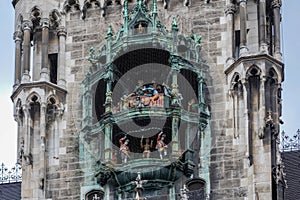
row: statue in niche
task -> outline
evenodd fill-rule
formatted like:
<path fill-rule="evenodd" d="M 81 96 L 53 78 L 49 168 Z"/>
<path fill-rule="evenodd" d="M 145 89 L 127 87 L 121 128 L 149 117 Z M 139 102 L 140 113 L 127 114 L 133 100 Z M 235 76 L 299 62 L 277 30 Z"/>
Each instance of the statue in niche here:
<path fill-rule="evenodd" d="M 140 145 L 143 150 L 143 158 L 150 158 L 150 151 L 153 145 L 153 140 L 151 140 L 151 143 L 149 138 L 146 138 L 146 142 L 147 143 L 143 144 L 143 135 L 140 142 Z M 150 141 L 150 145 L 149 143 Z"/>
<path fill-rule="evenodd" d="M 127 163 L 127 162 L 130 158 L 130 154 L 129 156 L 130 152 L 129 145 L 129 140 L 128 140 L 126 135 L 119 140 L 120 147 L 120 151 L 121 155 L 122 163 Z"/>
<path fill-rule="evenodd" d="M 163 134 L 162 130 L 158 135 L 157 140 L 156 149 L 157 149 L 159 153 L 160 159 L 163 159 L 166 155 L 167 157 L 167 146 L 164 141 L 164 140 L 166 136 L 167 135 Z"/>

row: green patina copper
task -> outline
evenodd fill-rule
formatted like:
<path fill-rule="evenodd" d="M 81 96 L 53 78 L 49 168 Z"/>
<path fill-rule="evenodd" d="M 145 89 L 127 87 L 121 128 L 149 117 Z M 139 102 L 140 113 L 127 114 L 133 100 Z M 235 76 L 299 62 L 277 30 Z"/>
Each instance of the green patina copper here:
<path fill-rule="evenodd" d="M 205 77 L 202 75 L 206 73 L 208 67 L 201 57 L 201 37 L 194 34 L 188 37 L 178 34 L 179 30 L 175 16 L 173 19 L 170 32 L 157 18 L 157 1 L 153 0 L 152 14 L 142 0 L 139 0 L 130 12 L 128 10 L 128 2 L 125 0 L 123 13 L 124 25 L 114 34 L 110 24 L 106 36 L 106 43 L 101 46 L 97 51 L 91 46 L 88 59 L 91 63 L 89 71 L 83 83 L 83 110 L 82 132 L 80 138 L 80 158 L 86 162 L 86 165 L 91 165 L 95 166 L 95 170 L 94 174 L 100 186 L 108 185 L 117 189 L 119 193 L 126 192 L 134 192 L 134 187 L 131 183 L 136 177 L 137 172 L 141 172 L 142 178 L 149 180 L 144 186 L 145 189 L 150 188 L 157 191 L 163 187 L 171 187 L 175 181 L 184 175 L 188 177 L 195 172 L 194 151 L 188 148 L 183 152 L 179 152 L 180 137 L 178 128 L 180 121 L 184 121 L 194 124 L 198 124 L 198 131 L 203 134 L 200 139 L 203 146 L 207 146 L 210 140 L 210 131 L 206 128 L 209 123 L 209 112 L 206 104 L 203 90 Z M 121 110 L 114 113 L 114 109 L 112 103 L 112 91 L 113 85 L 117 80 L 118 69 L 115 65 L 115 60 L 131 48 L 155 48 L 169 53 L 169 58 L 168 62 L 172 72 L 172 82 L 170 85 L 170 103 L 161 108 L 143 107 L 145 108 L 133 108 L 129 110 Z M 163 116 L 171 117 L 171 129 L 172 144 L 170 144 L 171 152 L 168 159 L 163 160 L 155 158 L 149 160 L 140 158 L 133 159 L 126 163 L 116 163 L 114 160 L 114 151 L 112 143 L 113 126 L 116 124 L 125 124 L 138 116 L 141 118 L 147 118 L 148 114 L 157 119 Z M 199 108 L 196 113 L 186 112 L 179 104 L 178 75 L 181 70 L 188 70 L 196 74 L 197 78 L 198 98 L 197 104 Z M 101 117 L 97 121 L 94 112 L 96 102 L 95 91 L 98 84 L 102 81 L 107 90 L 102 94 L 105 95 L 103 104 L 105 108 Z M 196 176 L 204 178 L 209 183 L 209 169 L 205 167 L 204 171 L 199 172 Z M 199 154 L 199 157 L 206 162 L 210 162 L 204 149 L 205 155 Z M 152 166 L 156 163 L 156 167 Z"/>

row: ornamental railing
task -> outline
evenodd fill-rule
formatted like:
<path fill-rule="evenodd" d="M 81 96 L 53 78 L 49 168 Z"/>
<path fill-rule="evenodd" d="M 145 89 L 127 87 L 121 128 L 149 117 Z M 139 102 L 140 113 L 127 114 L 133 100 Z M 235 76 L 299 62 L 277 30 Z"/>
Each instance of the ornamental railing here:
<path fill-rule="evenodd" d="M 280 148 L 282 152 L 285 151 L 295 151 L 300 150 L 300 129 L 298 129 L 295 134 L 291 136 L 286 133 L 283 131 L 282 130 L 281 137 L 281 143 Z"/>
<path fill-rule="evenodd" d="M 208 195 L 206 194 L 204 189 L 199 189 L 201 190 L 187 191 L 184 194 L 180 193 L 175 193 L 174 195 L 175 199 L 182 200 L 206 200 L 210 199 Z M 155 196 L 147 195 L 143 195 L 142 200 L 156 200 L 167 199 L 171 196 L 169 195 L 159 195 Z M 137 198 L 126 198 L 123 200 L 137 200 Z"/>
<path fill-rule="evenodd" d="M 14 166 L 10 169 L 7 168 L 4 163 L 1 164 L 0 173 L 0 184 L 11 183 L 17 182 L 21 182 L 22 180 L 22 170 L 20 165 L 19 164 L 15 164 L 15 166 Z"/>

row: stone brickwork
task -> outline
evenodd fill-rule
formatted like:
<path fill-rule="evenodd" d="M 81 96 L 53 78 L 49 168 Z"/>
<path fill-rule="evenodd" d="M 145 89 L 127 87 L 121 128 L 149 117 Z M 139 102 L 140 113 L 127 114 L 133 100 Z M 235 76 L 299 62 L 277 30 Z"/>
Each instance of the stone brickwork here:
<path fill-rule="evenodd" d="M 158 19 L 167 26 L 167 30 L 171 30 L 172 17 L 176 17 L 178 23 L 179 33 L 187 36 L 193 33 L 202 36 L 201 42 L 202 46 L 201 56 L 209 67 L 205 75 L 206 93 L 205 100 L 208 105 L 210 116 L 209 129 L 211 133 L 210 150 L 210 162 L 200 167 L 209 169 L 210 188 L 206 191 L 211 199 L 271 199 L 276 187 L 272 186 L 272 169 L 280 164 L 273 158 L 277 147 L 273 140 L 279 128 L 280 106 L 262 90 L 256 94 L 254 89 L 257 85 L 250 83 L 249 75 L 260 77 L 260 83 L 272 77 L 276 73 L 277 86 L 283 81 L 283 65 L 279 57 L 275 57 L 270 44 L 268 53 L 261 52 L 260 34 L 257 3 L 265 1 L 241 0 L 237 2 L 228 0 L 190 0 L 190 6 L 183 6 L 183 0 L 170 0 L 167 10 L 163 8 L 164 1 L 158 1 Z M 110 24 L 115 34 L 121 27 L 123 22 L 122 5 L 113 1 L 112 5 L 104 6 L 104 1 L 78 1 L 46 0 L 40 1 L 20 0 L 14 2 L 16 17 L 14 30 L 24 32 L 23 25 L 26 20 L 50 18 L 49 33 L 53 35 L 49 42 L 49 52 L 58 54 L 58 79 L 65 83 L 61 85 L 40 79 L 43 60 L 38 56 L 43 56 L 41 45 L 42 36 L 37 37 L 33 35 L 44 30 L 33 24 L 31 28 L 32 42 L 36 41 L 31 69 L 32 78 L 24 82 L 15 83 L 13 97 L 16 120 L 23 126 L 25 131 L 19 130 L 19 140 L 25 142 L 25 147 L 19 142 L 20 161 L 23 167 L 22 199 L 84 199 L 83 193 L 99 188 L 93 174 L 89 172 L 96 167 L 91 164 L 85 163 L 80 154 L 80 133 L 82 129 L 82 118 L 84 110 L 82 82 L 88 73 L 90 65 L 88 59 L 91 45 L 97 50 L 106 42 L 105 37 Z M 37 118 L 27 117 L 29 124 L 33 120 L 35 125 L 30 126 L 24 121 L 29 99 L 35 93 L 38 97 L 38 104 L 48 106 L 52 95 L 56 101 L 55 105 L 61 112 L 60 116 L 55 115 L 53 129 L 49 121 L 40 122 L 43 107 L 39 109 Z M 229 50 L 238 42 L 241 20 L 239 8 L 241 2 L 247 2 L 246 30 L 247 34 L 247 53 L 243 56 L 236 56 Z M 229 5 L 232 6 L 234 30 L 228 29 L 228 18 L 225 12 Z M 35 129 L 30 135 L 33 146 L 27 147 L 26 131 L 30 131 L 29 127 Z M 241 84 L 242 95 L 238 98 L 234 96 L 236 82 Z M 51 19 L 50 14 L 54 10 L 58 10 L 57 19 Z M 252 66 L 256 66 L 260 74 L 249 72 Z M 39 135 L 41 127 L 47 127 L 44 136 Z M 58 34 L 62 29 L 65 34 L 65 41 Z M 22 148 L 31 148 L 27 157 Z M 260 113 L 272 111 L 270 122 L 267 114 Z M 34 9 L 38 10 L 40 15 L 31 15 Z M 135 5 L 134 1 L 129 3 L 129 10 Z M 271 7 L 271 1 L 266 0 L 266 6 Z M 264 131 L 264 136 L 260 138 L 259 131 Z M 275 97 L 280 89 L 274 89 Z M 148 5 L 150 9 L 153 3 L 149 0 Z M 61 52 L 62 47 L 58 45 L 64 45 L 65 51 Z M 256 107 L 257 97 L 260 105 Z M 270 76 L 270 70 L 276 72 Z M 232 37 L 228 37 L 232 30 Z M 51 77 L 50 69 L 47 73 Z M 52 25 L 57 21 L 58 25 Z M 23 45 L 26 40 L 22 39 Z M 26 56 L 23 51 L 22 57 Z M 85 5 L 89 5 L 86 10 Z M 25 160 L 30 157 L 29 161 Z"/>

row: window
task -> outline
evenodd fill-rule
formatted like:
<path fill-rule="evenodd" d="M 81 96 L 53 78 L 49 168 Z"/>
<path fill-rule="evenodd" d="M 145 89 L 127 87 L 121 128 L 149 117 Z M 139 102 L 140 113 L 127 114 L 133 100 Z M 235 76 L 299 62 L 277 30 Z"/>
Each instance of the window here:
<path fill-rule="evenodd" d="M 57 84 L 57 72 L 58 58 L 58 54 L 56 53 L 52 54 L 49 54 L 49 58 L 50 72 L 50 82 L 55 83 L 53 84 Z"/>

